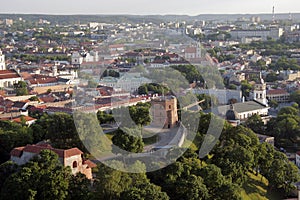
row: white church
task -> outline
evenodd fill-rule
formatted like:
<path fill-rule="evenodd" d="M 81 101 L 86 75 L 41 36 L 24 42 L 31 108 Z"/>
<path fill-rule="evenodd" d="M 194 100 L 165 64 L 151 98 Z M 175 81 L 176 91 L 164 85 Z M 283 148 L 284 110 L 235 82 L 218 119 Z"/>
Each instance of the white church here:
<path fill-rule="evenodd" d="M 6 67 L 5 60 L 5 56 L 0 49 L 0 88 L 12 88 L 15 83 L 19 83 L 18 82 L 23 80 L 20 74 L 19 74 L 14 70 L 7 70 Z"/>
<path fill-rule="evenodd" d="M 249 101 L 238 103 L 231 105 L 220 106 L 214 109 L 214 113 L 218 113 L 221 116 L 228 118 L 227 114 L 229 110 L 234 111 L 234 115 L 231 115 L 229 120 L 234 121 L 236 120 L 243 121 L 255 114 L 263 117 L 268 116 L 269 107 L 267 103 L 266 87 L 266 83 L 264 82 L 262 78 L 261 77 L 260 82 L 256 83 L 253 91 L 251 95 L 251 101 Z"/>

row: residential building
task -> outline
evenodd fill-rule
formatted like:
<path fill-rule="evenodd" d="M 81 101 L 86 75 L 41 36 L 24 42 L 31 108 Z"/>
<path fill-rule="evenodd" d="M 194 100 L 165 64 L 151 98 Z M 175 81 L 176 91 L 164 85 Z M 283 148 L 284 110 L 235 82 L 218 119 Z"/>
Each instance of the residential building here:
<path fill-rule="evenodd" d="M 274 137 L 268 136 L 266 135 L 256 134 L 259 139 L 260 143 L 265 143 L 263 142 L 271 144 L 273 147 L 275 142 Z"/>
<path fill-rule="evenodd" d="M 153 82 L 149 79 L 144 77 L 142 77 L 140 73 L 125 73 L 124 75 L 119 78 L 109 77 L 105 77 L 100 80 L 99 83 L 101 85 L 107 86 L 116 89 L 120 88 L 121 89 L 124 91 L 129 92 L 133 92 L 137 90 L 141 85 Z"/>
<path fill-rule="evenodd" d="M 279 103 L 285 103 L 290 101 L 290 94 L 284 89 L 270 89 L 272 90 L 267 90 L 267 98 L 269 102 L 273 100 Z"/>
<path fill-rule="evenodd" d="M 300 79 L 300 71 L 292 73 L 286 73 L 288 72 L 283 73 L 283 75 L 285 79 L 285 80 L 290 81 L 294 81 Z"/>
<path fill-rule="evenodd" d="M 24 123 L 28 126 L 30 126 L 38 119 L 33 118 L 29 116 L 22 116 L 18 117 L 11 120 L 13 121 L 20 124 Z"/>
<path fill-rule="evenodd" d="M 231 39 L 239 39 L 243 41 L 242 39 L 245 38 L 253 37 L 260 38 L 264 41 L 265 41 L 270 37 L 276 40 L 277 40 L 282 36 L 284 32 L 282 28 L 272 28 L 268 30 L 234 30 L 230 32 L 231 36 Z"/>
<path fill-rule="evenodd" d="M 23 80 L 22 78 L 16 71 L 12 70 L 0 70 L 0 88 L 12 88 L 14 84 L 18 83 L 18 82 Z"/>

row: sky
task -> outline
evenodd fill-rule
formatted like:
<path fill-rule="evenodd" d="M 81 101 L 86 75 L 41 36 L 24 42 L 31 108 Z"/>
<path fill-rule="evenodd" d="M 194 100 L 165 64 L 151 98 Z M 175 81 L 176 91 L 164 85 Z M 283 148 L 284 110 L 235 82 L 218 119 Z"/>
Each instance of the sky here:
<path fill-rule="evenodd" d="M 139 14 L 143 15 L 154 14 L 185 14 L 189 15 L 208 14 L 237 14 L 268 13 L 272 13 L 272 7 L 275 6 L 275 13 L 300 13 L 300 0 L 0 0 L 0 2 L 3 1 L 0 9 L 0 13 L 18 13 L 35 14 Z"/>

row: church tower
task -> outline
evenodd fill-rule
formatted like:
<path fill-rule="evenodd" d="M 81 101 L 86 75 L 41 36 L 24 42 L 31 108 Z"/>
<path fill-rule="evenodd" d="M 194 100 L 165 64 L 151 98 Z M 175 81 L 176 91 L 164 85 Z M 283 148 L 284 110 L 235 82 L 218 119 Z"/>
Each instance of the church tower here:
<path fill-rule="evenodd" d="M 73 52 L 71 56 L 71 64 L 76 66 L 80 66 L 82 64 L 83 60 L 83 58 L 79 52 Z"/>
<path fill-rule="evenodd" d="M 267 99 L 266 88 L 266 84 L 262 78 L 261 79 L 261 74 L 260 77 L 260 82 L 256 83 L 255 86 L 253 93 L 253 99 L 257 101 L 266 106 L 267 106 Z"/>
<path fill-rule="evenodd" d="M 201 58 L 201 45 L 199 41 L 197 42 L 196 51 L 196 58 Z"/>
<path fill-rule="evenodd" d="M 4 53 L 3 55 L 1 49 L 0 50 L 0 70 L 6 70 L 5 57 Z"/>

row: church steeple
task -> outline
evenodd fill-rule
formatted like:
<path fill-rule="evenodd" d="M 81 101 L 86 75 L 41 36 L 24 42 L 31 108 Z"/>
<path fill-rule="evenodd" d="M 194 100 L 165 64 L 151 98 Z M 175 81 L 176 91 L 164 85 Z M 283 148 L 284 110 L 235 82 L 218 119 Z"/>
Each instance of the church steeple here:
<path fill-rule="evenodd" d="M 253 93 L 253 99 L 257 101 L 266 106 L 267 106 L 267 99 L 266 95 L 267 97 L 266 90 L 266 84 L 262 78 L 260 72 L 260 79 L 255 85 L 255 87 Z"/>
<path fill-rule="evenodd" d="M 2 50 L 0 48 L 0 70 L 6 70 L 5 57 L 5 56 L 6 55 L 2 54 Z"/>

